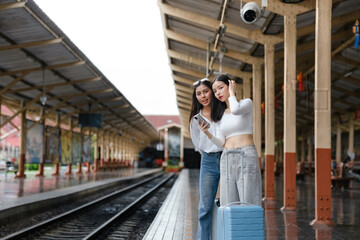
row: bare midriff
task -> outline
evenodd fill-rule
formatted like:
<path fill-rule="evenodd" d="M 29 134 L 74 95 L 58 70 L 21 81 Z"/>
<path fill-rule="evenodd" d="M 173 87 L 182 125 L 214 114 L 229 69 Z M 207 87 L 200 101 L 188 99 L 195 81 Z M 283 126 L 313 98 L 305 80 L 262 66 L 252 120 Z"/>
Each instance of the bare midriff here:
<path fill-rule="evenodd" d="M 250 145 L 254 145 L 253 139 L 253 135 L 251 134 L 241 134 L 243 135 L 238 135 L 227 138 L 224 147 L 226 149 L 230 149 L 239 148 Z"/>

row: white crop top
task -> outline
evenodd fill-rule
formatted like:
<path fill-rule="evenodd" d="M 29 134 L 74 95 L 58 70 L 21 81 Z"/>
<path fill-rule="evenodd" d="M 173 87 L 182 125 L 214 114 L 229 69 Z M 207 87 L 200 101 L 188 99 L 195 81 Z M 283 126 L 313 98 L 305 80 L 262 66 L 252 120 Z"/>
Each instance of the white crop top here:
<path fill-rule="evenodd" d="M 216 123 L 216 135 L 211 138 L 211 141 L 217 145 L 223 147 L 227 138 L 234 136 L 245 134 L 253 134 L 253 104 L 252 100 L 248 98 L 239 101 L 238 103 L 235 96 L 231 96 L 228 100 L 229 100 L 230 109 L 231 113 L 230 114 L 224 113 L 220 121 Z"/>

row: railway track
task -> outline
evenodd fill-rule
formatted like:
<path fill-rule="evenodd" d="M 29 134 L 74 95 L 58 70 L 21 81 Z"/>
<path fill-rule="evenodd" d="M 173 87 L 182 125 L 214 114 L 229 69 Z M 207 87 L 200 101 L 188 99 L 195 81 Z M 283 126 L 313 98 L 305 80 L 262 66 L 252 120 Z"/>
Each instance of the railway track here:
<path fill-rule="evenodd" d="M 173 174 L 160 174 L 132 185 L 107 195 L 69 211 L 55 217 L 4 237 L 3 240 L 8 239 L 99 239 L 98 236 L 110 235 L 112 232 L 117 231 L 117 235 L 121 234 L 119 229 L 124 229 L 124 226 L 119 228 L 119 221 L 124 222 L 144 201 L 154 195 L 168 180 L 174 176 Z M 127 224 L 133 224 L 136 219 Z M 125 232 L 128 232 L 125 225 Z M 116 230 L 110 230 L 114 228 L 114 225 Z"/>

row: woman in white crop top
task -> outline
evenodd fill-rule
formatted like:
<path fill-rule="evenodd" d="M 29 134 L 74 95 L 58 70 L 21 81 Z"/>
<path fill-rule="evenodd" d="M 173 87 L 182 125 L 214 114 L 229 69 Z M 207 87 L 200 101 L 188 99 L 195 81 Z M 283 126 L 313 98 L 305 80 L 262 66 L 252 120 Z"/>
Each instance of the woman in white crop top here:
<path fill-rule="evenodd" d="M 201 161 L 199 181 L 199 185 L 200 195 L 198 211 L 198 227 L 196 239 L 201 240 L 206 239 L 206 240 L 210 239 L 212 220 L 212 214 L 220 177 L 220 162 L 221 152 L 223 148 L 216 145 L 201 131 L 198 121 L 193 117 L 197 114 L 199 114 L 205 119 L 204 126 L 208 126 L 208 131 L 215 134 L 215 122 L 213 122 L 214 116 L 212 117 L 211 104 L 216 100 L 211 88 L 211 82 L 207 79 L 203 79 L 194 83 L 194 89 L 192 99 L 192 106 L 189 120 L 190 122 L 190 132 L 192 141 L 195 147 L 195 150 L 201 153 Z M 220 116 L 216 119 L 220 120 Z"/>
<path fill-rule="evenodd" d="M 201 125 L 201 129 L 213 143 L 220 147 L 224 147 L 220 162 L 220 204 L 223 205 L 233 202 L 245 202 L 261 206 L 262 200 L 262 182 L 257 153 L 253 140 L 253 103 L 251 99 L 243 99 L 238 102 L 235 95 L 235 90 L 236 86 L 235 82 L 225 75 L 219 75 L 213 79 L 212 87 L 215 97 L 221 102 L 224 109 L 213 109 L 215 115 L 219 113 L 223 113 L 220 121 L 216 122 L 216 131 L 215 135 L 209 131 L 205 125 Z M 241 167 L 240 157 L 243 153 L 244 192 L 244 196 L 240 196 L 241 192 Z M 228 161 L 229 170 L 228 177 L 228 195 L 226 193 L 226 176 L 225 161 Z"/>

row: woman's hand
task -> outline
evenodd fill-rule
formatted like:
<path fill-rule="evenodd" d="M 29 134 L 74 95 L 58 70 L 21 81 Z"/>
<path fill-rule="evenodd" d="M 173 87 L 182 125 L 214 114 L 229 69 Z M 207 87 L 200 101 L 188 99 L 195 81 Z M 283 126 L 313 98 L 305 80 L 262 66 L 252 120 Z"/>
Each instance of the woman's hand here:
<path fill-rule="evenodd" d="M 201 131 L 203 131 L 206 136 L 210 139 L 214 136 L 207 130 L 210 128 L 210 124 L 205 121 L 201 123 L 199 121 L 198 124 L 199 126 Z"/>
<path fill-rule="evenodd" d="M 205 121 L 204 120 L 201 124 L 200 121 L 198 121 L 198 125 L 199 125 L 201 131 L 205 132 L 206 131 L 210 128 L 210 125 Z"/>
<path fill-rule="evenodd" d="M 236 82 L 233 80 L 229 80 L 229 92 L 230 96 L 235 96 L 236 86 Z"/>

